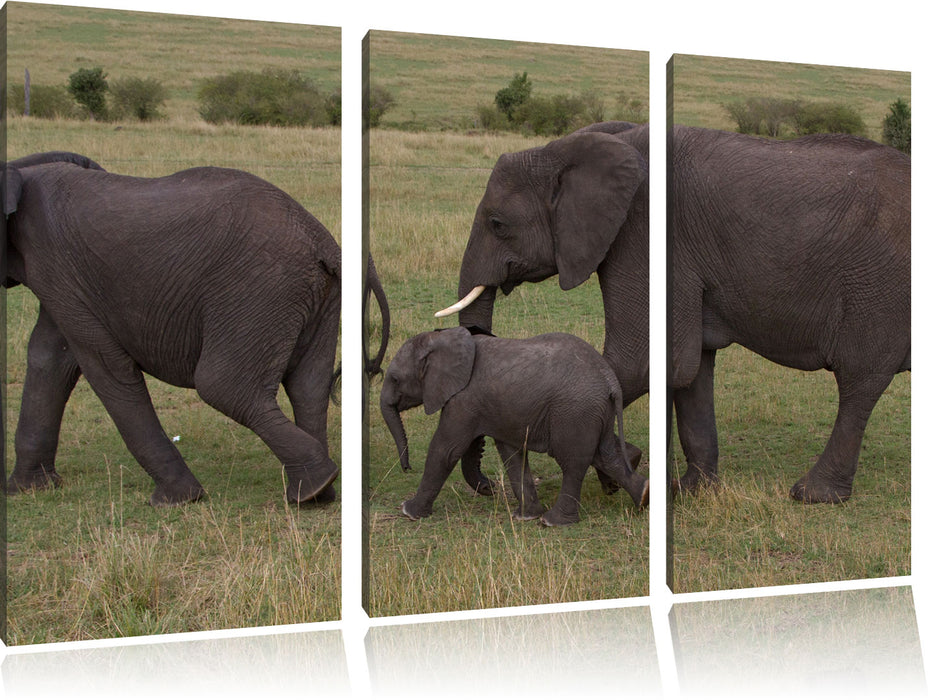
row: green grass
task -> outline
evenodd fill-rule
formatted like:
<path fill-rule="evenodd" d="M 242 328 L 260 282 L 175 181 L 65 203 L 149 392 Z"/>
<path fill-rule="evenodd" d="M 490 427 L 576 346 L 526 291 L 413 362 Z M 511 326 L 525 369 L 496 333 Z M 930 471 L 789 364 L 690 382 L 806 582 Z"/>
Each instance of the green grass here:
<path fill-rule="evenodd" d="M 788 488 L 810 468 L 828 440 L 837 408 L 837 390 L 831 372 L 803 372 L 776 365 L 737 345 L 719 352 L 716 367 L 715 407 L 719 434 L 721 489 L 676 499 L 673 512 L 674 591 L 700 591 L 905 575 L 910 573 L 910 374 L 897 375 L 875 409 L 866 430 L 852 497 L 846 504 L 804 506 L 788 498 Z M 722 105 L 729 99 L 762 96 L 843 102 L 859 109 L 872 138 L 880 138 L 881 121 L 896 98 L 910 99 L 910 73 L 677 55 L 675 59 L 674 122 L 733 131 L 734 127 Z M 685 465 L 674 430 L 674 473 L 683 473 Z"/>
<path fill-rule="evenodd" d="M 463 130 L 477 127 L 477 106 L 492 105 L 497 91 L 506 86 L 515 73 L 527 72 L 533 86 L 533 96 L 548 97 L 557 94 L 579 94 L 583 91 L 595 91 L 605 99 L 606 118 L 614 118 L 617 96 L 642 99 L 644 106 L 648 106 L 649 65 L 647 52 L 559 45 L 376 31 L 368 33 L 370 48 L 370 81 L 390 90 L 397 103 L 381 120 L 381 128 L 398 128 L 414 130 Z"/>
<path fill-rule="evenodd" d="M 63 422 L 57 465 L 64 482 L 61 488 L 26 494 L 8 499 L 8 643 L 19 644 L 332 620 L 340 617 L 340 509 L 337 504 L 298 508 L 285 505 L 282 467 L 256 435 L 205 405 L 193 391 L 148 380 L 155 407 L 168 435 L 180 435 L 179 448 L 210 496 L 203 502 L 170 509 L 154 509 L 146 503 L 154 485 L 126 448 L 99 401 L 83 378 L 69 401 Z M 78 66 L 102 64 L 112 77 L 132 74 L 162 78 L 176 95 L 167 120 L 152 124 L 49 121 L 13 115 L 8 122 L 8 152 L 11 159 L 37 151 L 64 149 L 86 154 L 111 171 L 138 176 L 159 176 L 202 164 L 247 169 L 282 188 L 318 217 L 340 242 L 340 131 L 336 129 L 278 129 L 207 125 L 196 118 L 193 88 L 197 77 L 238 68 L 258 70 L 269 65 L 329 71 L 337 86 L 340 43 L 337 30 L 219 20 L 209 20 L 11 3 L 8 9 L 11 76 L 28 64 L 34 83 L 63 81 Z M 37 313 L 37 301 L 29 291 L 17 286 L 7 293 L 7 474 L 13 469 L 13 438 L 25 370 L 25 346 Z M 328 431 L 331 457 L 340 463 L 340 408 L 330 407 Z M 103 31 L 115 42 L 95 43 Z"/>

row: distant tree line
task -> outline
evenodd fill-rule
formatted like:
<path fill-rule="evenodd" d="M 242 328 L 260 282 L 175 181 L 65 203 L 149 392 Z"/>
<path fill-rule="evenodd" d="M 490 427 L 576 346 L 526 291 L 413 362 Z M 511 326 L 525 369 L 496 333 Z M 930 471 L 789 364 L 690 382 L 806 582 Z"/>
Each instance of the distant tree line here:
<path fill-rule="evenodd" d="M 758 97 L 751 97 L 723 104 L 736 124 L 737 132 L 779 138 L 790 138 L 819 133 L 842 133 L 863 136 L 867 134 L 863 119 L 857 110 L 845 104 L 832 102 L 813 102 L 800 100 Z M 883 120 L 883 141 L 905 152 L 910 153 L 910 107 L 901 98 L 890 106 L 890 112 Z"/>
<path fill-rule="evenodd" d="M 199 115 L 209 123 L 263 124 L 281 126 L 310 126 L 341 125 L 341 100 L 339 92 L 323 93 L 310 79 L 303 77 L 298 71 L 269 69 L 261 72 L 239 71 L 202 80 L 197 93 Z M 91 119 L 98 121 L 112 121 L 135 119 L 143 122 L 166 118 L 165 105 L 169 93 L 159 80 L 152 78 L 127 77 L 110 81 L 101 67 L 80 69 L 70 75 L 67 84 L 51 86 L 29 85 L 28 77 L 20 89 L 10 89 L 9 105 L 12 112 L 26 114 L 40 118 Z"/>
<path fill-rule="evenodd" d="M 630 97 L 625 93 L 618 93 L 611 111 L 597 91 L 584 91 L 577 94 L 558 94 L 543 96 L 533 95 L 533 83 L 526 72 L 515 74 L 506 86 L 496 93 L 492 104 L 479 105 L 477 109 L 478 124 L 481 128 L 491 131 L 517 131 L 536 135 L 559 136 L 591 123 L 613 119 L 637 122 L 646 122 L 648 118 L 647 108 L 642 100 Z"/>

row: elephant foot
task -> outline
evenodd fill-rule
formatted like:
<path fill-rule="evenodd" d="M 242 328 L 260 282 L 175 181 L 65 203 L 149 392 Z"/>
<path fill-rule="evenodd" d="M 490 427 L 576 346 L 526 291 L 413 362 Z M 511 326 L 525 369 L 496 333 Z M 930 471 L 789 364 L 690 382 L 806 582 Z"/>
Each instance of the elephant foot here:
<path fill-rule="evenodd" d="M 332 483 L 312 498 L 312 502 L 321 505 L 334 502 L 337 498 L 336 491 Z"/>
<path fill-rule="evenodd" d="M 573 507 L 562 508 L 559 503 L 564 500 L 568 503 L 572 503 L 571 497 L 560 495 L 555 505 L 540 518 L 542 524 L 548 527 L 570 525 L 579 521 L 578 503 L 576 501 Z"/>
<path fill-rule="evenodd" d="M 690 465 L 682 477 L 671 481 L 670 488 L 674 496 L 684 492 L 692 494 L 696 493 L 703 487 L 708 488 L 717 489 L 719 481 L 717 473 L 713 470 L 709 471 L 694 465 Z"/>
<path fill-rule="evenodd" d="M 401 508 L 404 515 L 411 520 L 415 521 L 427 516 L 432 513 L 431 507 L 421 507 L 415 502 L 415 498 L 406 501 L 402 504 Z"/>
<path fill-rule="evenodd" d="M 628 489 L 629 492 L 638 510 L 642 510 L 647 507 L 649 500 L 649 479 L 643 478 L 642 481 L 635 490 Z"/>
<path fill-rule="evenodd" d="M 469 484 L 469 485 L 477 495 L 488 496 L 493 496 L 495 491 L 494 486 L 494 482 L 482 474 L 477 484 Z"/>
<path fill-rule="evenodd" d="M 807 504 L 824 503 L 843 503 L 851 496 L 851 487 L 836 487 L 810 480 L 807 474 L 793 485 L 790 491 L 790 498 Z"/>
<path fill-rule="evenodd" d="M 519 521 L 523 521 L 534 520 L 541 517 L 544 513 L 545 509 L 540 503 L 535 506 L 526 505 L 526 507 L 518 506 L 512 513 L 512 518 Z"/>
<path fill-rule="evenodd" d="M 27 491 L 59 487 L 63 478 L 52 468 L 48 469 L 40 468 L 24 473 L 19 473 L 15 470 L 8 480 L 6 491 L 8 495 L 13 495 Z"/>
<path fill-rule="evenodd" d="M 567 514 L 557 513 L 553 513 L 553 509 L 544 513 L 540 519 L 542 524 L 548 527 L 561 526 L 570 525 L 579 522 L 580 519 L 577 514 L 571 516 Z"/>
<path fill-rule="evenodd" d="M 163 507 L 174 506 L 197 501 L 205 497 L 207 493 L 192 473 L 181 478 L 174 481 L 158 484 L 150 498 L 150 504 L 154 507 Z"/>
<path fill-rule="evenodd" d="M 325 465 L 315 468 L 307 466 L 295 467 L 286 467 L 287 480 L 286 499 L 289 503 L 304 503 L 312 500 L 325 493 L 339 474 L 339 467 L 329 459 Z M 334 489 L 331 490 L 331 501 L 335 498 Z"/>

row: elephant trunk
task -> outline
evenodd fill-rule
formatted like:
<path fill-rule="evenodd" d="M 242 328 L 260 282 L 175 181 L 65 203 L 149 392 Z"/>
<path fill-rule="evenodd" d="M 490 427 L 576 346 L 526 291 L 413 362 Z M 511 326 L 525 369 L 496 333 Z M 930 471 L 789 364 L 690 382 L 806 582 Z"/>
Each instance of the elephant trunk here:
<path fill-rule="evenodd" d="M 401 466 L 404 472 L 411 469 L 408 457 L 408 442 L 400 411 L 393 397 L 386 395 L 390 392 L 382 391 L 380 405 L 383 418 L 394 440 L 399 456 Z"/>
<path fill-rule="evenodd" d="M 459 324 L 464 327 L 476 327 L 486 332 L 491 332 L 493 328 L 493 318 L 494 304 L 497 291 L 497 287 L 490 286 L 483 288 L 479 296 L 471 303 L 459 310 Z"/>

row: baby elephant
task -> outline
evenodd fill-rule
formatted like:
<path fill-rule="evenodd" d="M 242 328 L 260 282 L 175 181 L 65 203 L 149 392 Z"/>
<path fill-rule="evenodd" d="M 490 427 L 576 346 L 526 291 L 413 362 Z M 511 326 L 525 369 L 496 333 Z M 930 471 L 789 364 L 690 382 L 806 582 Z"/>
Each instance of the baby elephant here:
<path fill-rule="evenodd" d="M 520 520 L 540 517 L 545 525 L 577 523 L 582 480 L 591 464 L 603 475 L 602 484 L 622 485 L 640 508 L 648 503 L 648 480 L 634 471 L 628 461 L 625 443 L 614 435 L 614 422 L 621 431 L 621 391 L 618 381 L 602 356 L 586 342 L 569 334 L 553 333 L 522 340 L 471 334 L 466 328 L 459 327 L 420 334 L 405 342 L 388 367 L 381 395 L 381 410 L 406 468 L 407 439 L 399 412 L 424 404 L 427 415 L 441 410 L 439 425 L 429 445 L 424 472 L 416 495 L 403 504 L 403 513 L 412 519 L 429 516 L 433 502 L 454 466 L 480 435 L 494 438 L 519 504 L 513 515 Z M 547 513 L 539 501 L 525 454 L 527 450 L 549 453 L 558 463 L 563 472 L 560 496 Z"/>

